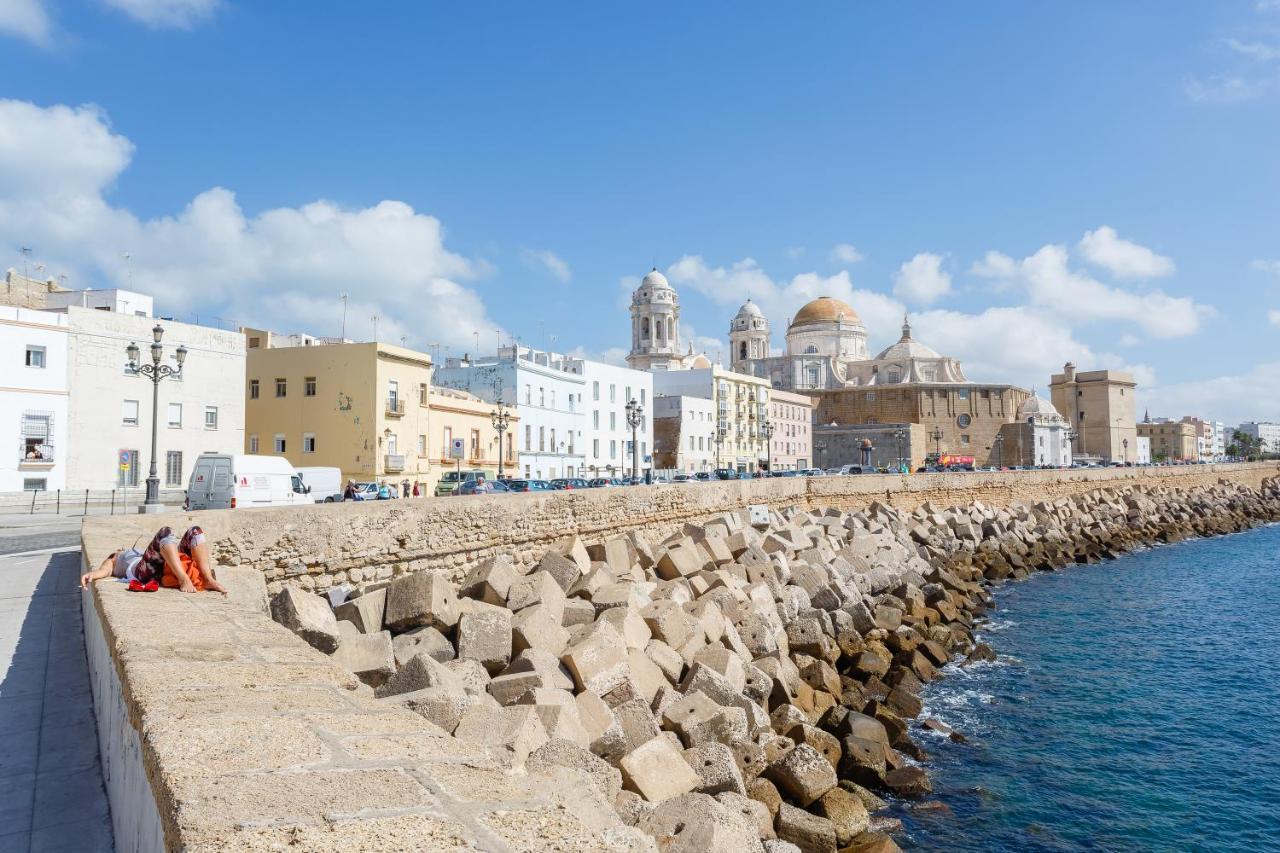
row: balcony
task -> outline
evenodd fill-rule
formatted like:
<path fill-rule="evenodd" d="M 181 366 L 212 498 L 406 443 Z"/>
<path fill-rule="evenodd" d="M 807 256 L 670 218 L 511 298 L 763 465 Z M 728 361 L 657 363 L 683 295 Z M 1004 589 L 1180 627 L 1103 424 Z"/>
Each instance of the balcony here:
<path fill-rule="evenodd" d="M 384 473 L 397 473 L 402 472 L 405 468 L 405 456 L 402 454 L 386 454 L 384 457 Z"/>
<path fill-rule="evenodd" d="M 405 404 L 403 400 L 393 397 L 388 397 L 386 403 L 386 414 L 390 417 L 403 417 L 405 413 Z"/>
<path fill-rule="evenodd" d="M 19 455 L 18 464 L 21 469 L 42 469 L 52 467 L 55 463 L 56 457 L 53 446 L 48 444 L 31 445 L 25 438 L 19 445 Z"/>

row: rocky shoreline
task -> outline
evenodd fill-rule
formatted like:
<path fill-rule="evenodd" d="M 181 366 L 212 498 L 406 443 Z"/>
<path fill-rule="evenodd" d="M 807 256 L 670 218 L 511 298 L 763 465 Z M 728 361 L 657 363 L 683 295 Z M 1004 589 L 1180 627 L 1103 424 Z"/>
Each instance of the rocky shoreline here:
<path fill-rule="evenodd" d="M 586 773 L 623 822 L 642 831 L 663 851 L 893 851 L 894 820 L 878 816 L 888 796 L 917 799 L 928 808 L 927 756 L 907 725 L 922 712 L 921 689 L 950 661 L 994 659 L 994 651 L 973 638 L 994 584 L 1077 563 L 1097 562 L 1145 545 L 1234 532 L 1280 518 L 1280 478 L 1271 478 L 1257 491 L 1229 484 L 1187 489 L 1133 486 L 1100 489 L 1074 498 L 996 509 L 979 504 L 943 509 L 926 505 L 908 513 L 877 503 L 857 512 L 787 509 L 728 512 L 655 543 L 635 533 L 589 544 L 571 536 L 524 571 L 503 555 L 476 566 L 456 589 L 440 574 L 419 573 L 325 597 L 288 585 L 272 600 L 272 616 L 360 677 L 379 701 L 406 706 L 446 733 L 499 750 L 512 768 L 566 767 Z M 922 725 L 959 738 L 935 720 Z"/>

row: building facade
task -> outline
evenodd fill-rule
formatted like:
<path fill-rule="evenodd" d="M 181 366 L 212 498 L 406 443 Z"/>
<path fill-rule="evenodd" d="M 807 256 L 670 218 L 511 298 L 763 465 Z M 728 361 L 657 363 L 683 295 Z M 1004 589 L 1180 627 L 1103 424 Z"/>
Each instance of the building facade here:
<path fill-rule="evenodd" d="M 0 454 L 0 492 L 59 490 L 67 488 L 68 420 L 68 329 L 66 315 L 18 307 L 0 306 L 0 364 L 4 365 L 0 386 L 0 435 L 5 436 L 7 445 Z"/>
<path fill-rule="evenodd" d="M 715 405 L 709 397 L 691 396 L 656 396 L 654 400 L 654 467 L 660 471 L 690 474 L 713 471 L 715 467 L 716 426 Z"/>
<path fill-rule="evenodd" d="M 598 477 L 644 477 L 653 466 L 654 429 L 652 407 L 654 403 L 652 373 L 586 359 L 570 359 L 580 367 L 585 381 L 586 397 L 584 417 L 583 476 Z M 640 408 L 640 422 L 635 431 L 639 468 L 633 471 L 632 431 L 627 421 L 627 403 L 634 400 Z"/>
<path fill-rule="evenodd" d="M 813 467 L 830 470 L 849 465 L 869 466 L 894 471 L 912 471 L 925 464 L 931 443 L 922 424 L 921 423 L 815 424 L 813 431 Z"/>
<path fill-rule="evenodd" d="M 1152 463 L 1151 452 L 1151 442 L 1149 437 L 1139 435 L 1137 439 L 1137 452 L 1134 462 L 1138 465 L 1148 465 Z"/>
<path fill-rule="evenodd" d="M 770 394 L 768 422 L 771 426 L 769 471 L 795 471 L 811 467 L 813 459 L 813 417 L 815 402 L 812 397 L 802 394 L 774 389 Z"/>
<path fill-rule="evenodd" d="M 523 346 L 500 347 L 497 356 L 451 358 L 435 372 L 436 385 L 465 391 L 489 403 L 499 401 L 518 410 L 521 427 L 515 439 L 519 475 L 526 478 L 547 479 L 581 476 L 585 462 L 584 439 L 586 381 L 582 361 L 558 353 L 536 350 Z"/>
<path fill-rule="evenodd" d="M 1152 462 L 1199 462 L 1200 444 L 1199 432 L 1193 424 L 1182 421 L 1174 421 L 1167 419 L 1149 419 L 1137 424 L 1137 436 L 1149 439 Z"/>
<path fill-rule="evenodd" d="M 714 462 L 716 468 L 730 468 L 742 472 L 753 472 L 767 468 L 769 448 L 761 426 L 767 418 L 771 391 L 768 381 L 761 378 L 733 372 L 718 366 L 657 371 L 653 373 L 654 393 L 663 396 L 684 396 L 701 397 L 712 400 L 716 423 Z"/>
<path fill-rule="evenodd" d="M 247 328 L 242 330 L 247 349 L 247 383 L 241 389 L 246 421 L 240 452 L 286 457 L 296 467 L 325 466 L 341 469 L 344 479 L 401 485 L 405 480 L 425 486 L 431 475 L 429 396 L 432 365 L 430 355 L 380 342 L 351 342 L 297 335 L 277 335 L 267 331 Z"/>
<path fill-rule="evenodd" d="M 457 467 L 485 470 L 508 477 L 516 477 L 520 472 L 516 443 L 521 431 L 519 413 L 514 408 L 506 410 L 508 422 L 499 447 L 499 435 L 494 422 L 497 406 L 469 393 L 455 389 L 432 386 L 429 390 L 429 428 L 420 451 L 430 460 L 431 468 L 427 481 L 426 494 L 432 494 L 442 474 Z M 456 438 L 463 441 L 463 457 L 460 461 L 450 453 Z"/>
<path fill-rule="evenodd" d="M 1066 363 L 1063 373 L 1052 375 L 1050 386 L 1051 398 L 1054 408 L 1068 420 L 1074 433 L 1072 452 L 1075 458 L 1097 460 L 1105 462 L 1133 462 L 1137 438 L 1135 396 L 1136 383 L 1131 374 L 1108 370 L 1078 372 L 1074 364 Z"/>
<path fill-rule="evenodd" d="M 1070 438 L 1070 425 L 1048 400 L 1034 393 L 1019 406 L 1018 421 L 1002 427 L 992 454 L 994 467 L 1016 466 L 1029 467 L 1070 467 L 1073 463 Z"/>
<path fill-rule="evenodd" d="M 191 469 L 200 453 L 241 453 L 244 444 L 245 342 L 237 332 L 156 318 L 136 307 L 149 303 L 144 295 L 115 290 L 112 302 L 84 308 L 74 299 L 58 311 L 66 313 L 68 333 L 68 488 L 98 490 L 143 488 L 150 465 L 153 383 L 148 378 L 126 368 L 126 347 L 135 342 L 148 360 L 153 326 L 163 327 L 163 362 L 176 367 L 175 353 L 180 344 L 189 350 L 179 378 L 161 380 L 158 388 L 157 471 L 162 489 L 185 490 Z M 125 303 L 131 306 L 129 314 L 114 309 Z"/>
<path fill-rule="evenodd" d="M 1270 453 L 1280 452 L 1280 424 L 1269 422 L 1243 422 L 1237 427 L 1238 431 L 1260 443 L 1263 452 Z"/>

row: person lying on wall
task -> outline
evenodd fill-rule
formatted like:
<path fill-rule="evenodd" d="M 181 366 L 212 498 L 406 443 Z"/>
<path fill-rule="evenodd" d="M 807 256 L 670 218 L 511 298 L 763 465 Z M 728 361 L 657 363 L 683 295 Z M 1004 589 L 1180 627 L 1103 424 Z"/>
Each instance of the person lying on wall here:
<path fill-rule="evenodd" d="M 89 583 L 108 577 L 115 577 L 127 581 L 130 591 L 155 591 L 161 586 L 178 589 L 183 592 L 213 591 L 226 594 L 226 589 L 215 579 L 209 546 L 203 531 L 199 526 L 190 527 L 179 539 L 168 526 L 159 529 L 146 548 L 140 551 L 136 546 L 114 552 L 104 559 L 99 568 L 80 576 L 81 588 L 87 588 Z"/>

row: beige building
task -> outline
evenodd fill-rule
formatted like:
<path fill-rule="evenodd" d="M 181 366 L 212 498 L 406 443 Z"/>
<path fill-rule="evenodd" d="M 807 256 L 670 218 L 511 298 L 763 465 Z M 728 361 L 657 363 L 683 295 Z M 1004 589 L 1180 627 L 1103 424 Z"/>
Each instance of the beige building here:
<path fill-rule="evenodd" d="M 812 397 L 802 394 L 774 389 L 771 393 L 769 405 L 769 422 L 772 426 L 769 471 L 793 471 L 811 467 L 813 460 L 813 414 L 816 403 Z"/>
<path fill-rule="evenodd" d="M 492 419 L 497 406 L 462 390 L 433 386 L 429 390 L 429 413 L 430 429 L 426 439 L 426 450 L 431 466 L 428 478 L 428 493 L 432 493 L 443 472 L 455 469 L 460 461 L 450 456 L 450 449 L 455 438 L 464 441 L 464 455 L 460 465 L 465 469 L 480 468 L 497 475 L 499 471 L 499 436 Z M 515 445 L 520 423 L 517 412 L 507 407 L 508 426 L 503 435 L 502 472 L 504 476 L 518 477 L 520 473 Z"/>
<path fill-rule="evenodd" d="M 401 484 L 405 480 L 425 485 L 431 474 L 429 410 L 432 363 L 428 354 L 380 342 L 359 343 L 300 335 L 274 335 L 270 332 L 244 328 L 247 347 L 245 406 L 245 449 L 248 453 L 285 456 L 294 466 L 330 466 L 340 468 L 345 479 Z"/>
<path fill-rule="evenodd" d="M 1150 439 L 1150 451 L 1151 461 L 1157 462 L 1170 461 L 1199 461 L 1199 431 L 1195 424 L 1184 421 L 1172 421 L 1160 419 L 1153 421 L 1145 421 L 1136 425 L 1138 436 Z"/>
<path fill-rule="evenodd" d="M 1077 372 L 1074 364 L 1067 363 L 1062 374 L 1054 374 L 1050 384 L 1051 400 L 1054 408 L 1067 420 L 1075 434 L 1072 450 L 1074 458 L 1097 459 L 1107 462 L 1132 462 L 1136 460 L 1137 440 L 1135 394 L 1136 383 L 1130 373 L 1107 370 Z M 1153 443 L 1152 452 L 1157 452 Z"/>
<path fill-rule="evenodd" d="M 730 468 L 742 472 L 753 472 L 761 469 L 761 462 L 768 459 L 769 449 L 760 425 L 767 419 L 772 390 L 766 379 L 733 372 L 718 366 L 710 366 L 689 369 L 657 370 L 653 372 L 654 394 L 660 396 L 680 396 L 701 397 L 712 400 L 716 426 L 713 459 L 715 468 Z"/>

